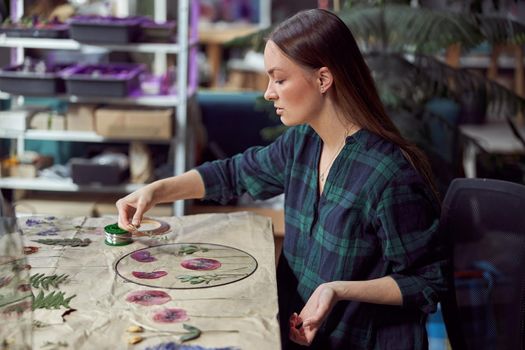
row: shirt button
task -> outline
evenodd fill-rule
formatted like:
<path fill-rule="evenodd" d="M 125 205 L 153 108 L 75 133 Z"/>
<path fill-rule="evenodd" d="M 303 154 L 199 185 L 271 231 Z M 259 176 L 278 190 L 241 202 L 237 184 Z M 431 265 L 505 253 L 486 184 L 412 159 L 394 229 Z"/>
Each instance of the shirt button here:
<path fill-rule="evenodd" d="M 346 139 L 346 143 L 348 144 L 352 144 L 356 142 L 355 137 L 353 136 L 348 136 Z"/>

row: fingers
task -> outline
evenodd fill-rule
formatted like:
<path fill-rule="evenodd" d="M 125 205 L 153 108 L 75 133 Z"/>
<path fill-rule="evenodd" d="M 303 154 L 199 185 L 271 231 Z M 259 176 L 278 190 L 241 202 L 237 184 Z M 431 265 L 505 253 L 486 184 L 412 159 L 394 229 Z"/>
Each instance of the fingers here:
<path fill-rule="evenodd" d="M 129 207 L 124 203 L 123 199 L 121 199 L 116 202 L 116 206 L 118 211 L 118 226 L 123 229 L 127 229 L 127 228 L 130 224 L 129 212 L 131 210 L 133 213 L 135 208 Z"/>
<path fill-rule="evenodd" d="M 147 209 L 147 203 L 139 197 L 137 200 L 136 195 L 133 194 L 126 197 L 120 199 L 116 202 L 116 206 L 118 210 L 118 224 L 121 228 L 129 231 L 135 229 L 139 227 L 143 218 L 143 216 Z"/>
<path fill-rule="evenodd" d="M 307 346 L 310 345 L 310 341 L 309 343 L 303 329 L 304 328 L 299 329 L 299 330 L 292 327 L 289 334 L 289 339 L 298 344 Z"/>
<path fill-rule="evenodd" d="M 144 212 L 144 208 L 139 206 L 136 210 L 131 223 L 135 228 L 141 227 L 140 226 L 143 216 Z"/>
<path fill-rule="evenodd" d="M 302 324 L 302 320 L 297 313 L 294 312 L 291 316 L 290 315 L 289 322 L 290 328 L 300 328 L 300 327 Z"/>
<path fill-rule="evenodd" d="M 309 342 L 305 332 L 305 328 L 301 325 L 303 325 L 302 319 L 300 317 L 297 313 L 293 313 L 290 318 L 289 321 L 290 330 L 289 335 L 290 340 L 301 345 L 307 346 L 311 344 L 311 339 Z"/>

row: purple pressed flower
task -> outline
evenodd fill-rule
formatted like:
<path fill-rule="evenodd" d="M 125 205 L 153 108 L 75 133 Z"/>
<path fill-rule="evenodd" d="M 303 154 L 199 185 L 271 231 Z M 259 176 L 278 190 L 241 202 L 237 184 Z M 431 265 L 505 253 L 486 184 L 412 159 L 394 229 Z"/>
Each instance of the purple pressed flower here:
<path fill-rule="evenodd" d="M 42 224 L 43 222 L 43 221 L 39 219 L 35 219 L 31 218 L 26 220 L 26 225 L 30 227 L 31 227 Z"/>
<path fill-rule="evenodd" d="M 142 250 L 138 251 L 137 251 L 131 254 L 131 258 L 132 258 L 137 261 L 142 262 L 152 262 L 157 260 L 155 257 L 151 256 L 150 252 Z"/>
<path fill-rule="evenodd" d="M 238 348 L 229 347 L 213 348 L 205 347 L 198 345 L 190 345 L 180 344 L 173 342 L 165 342 L 167 343 L 162 343 L 154 346 L 148 347 L 144 350 L 238 350 Z"/>
<path fill-rule="evenodd" d="M 160 271 L 145 272 L 137 271 L 133 271 L 132 274 L 134 277 L 142 279 L 156 279 L 167 275 L 167 273 L 166 271 L 158 270 Z"/>
<path fill-rule="evenodd" d="M 38 232 L 37 235 L 42 236 L 52 236 L 57 235 L 59 230 L 55 227 L 42 231 Z"/>
<path fill-rule="evenodd" d="M 126 301 L 146 306 L 163 304 L 168 302 L 172 299 L 166 292 L 157 290 L 143 290 L 141 291 L 136 291 L 131 293 L 126 297 Z"/>
<path fill-rule="evenodd" d="M 0 277 L 0 288 L 1 288 L 8 285 L 11 281 L 13 277 L 14 276 L 4 276 Z"/>
<path fill-rule="evenodd" d="M 174 308 L 166 308 L 154 314 L 153 319 L 154 321 L 164 323 L 174 323 L 186 321 L 189 319 L 188 315 L 184 309 Z"/>
<path fill-rule="evenodd" d="M 195 258 L 191 259 L 188 259 L 181 262 L 181 266 L 187 269 L 194 270 L 214 270 L 222 266 L 221 265 L 221 264 L 218 260 L 205 258 Z"/>

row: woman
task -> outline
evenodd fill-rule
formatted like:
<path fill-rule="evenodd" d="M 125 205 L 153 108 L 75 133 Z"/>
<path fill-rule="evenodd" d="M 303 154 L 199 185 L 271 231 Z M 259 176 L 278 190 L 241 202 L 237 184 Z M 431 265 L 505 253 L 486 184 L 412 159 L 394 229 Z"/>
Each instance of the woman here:
<path fill-rule="evenodd" d="M 337 16 L 325 10 L 316 9 L 301 12 L 279 25 L 269 37 L 264 54 L 269 83 L 264 97 L 273 103 L 283 123 L 291 128 L 268 147 L 254 147 L 229 159 L 208 163 L 182 175 L 155 182 L 117 202 L 120 226 L 139 225 L 143 214 L 156 203 L 186 198 L 205 198 L 225 202 L 246 192 L 259 200 L 285 192 L 285 238 L 277 272 L 279 296 L 279 307 L 283 349 L 294 349 L 299 343 L 317 349 L 422 349 L 427 347 L 426 315 L 435 310 L 439 295 L 445 288 L 443 273 L 445 262 L 442 244 L 438 235 L 439 204 L 434 193 L 428 165 L 419 151 L 403 139 L 384 111 L 368 69 L 348 28 Z"/>

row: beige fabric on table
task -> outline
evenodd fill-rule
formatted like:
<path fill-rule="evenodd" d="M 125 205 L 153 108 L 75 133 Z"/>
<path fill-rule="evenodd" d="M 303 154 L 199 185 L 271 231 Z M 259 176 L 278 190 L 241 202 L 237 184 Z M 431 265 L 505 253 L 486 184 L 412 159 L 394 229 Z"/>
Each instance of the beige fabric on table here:
<path fill-rule="evenodd" d="M 169 223 L 172 228 L 164 236 L 135 238 L 135 242 L 127 246 L 115 247 L 104 244 L 104 226 L 116 222 L 116 217 L 94 218 L 59 218 L 52 220 L 52 226 L 59 228 L 58 236 L 38 236 L 45 228 L 41 225 L 28 225 L 27 217 L 20 220 L 26 246 L 39 246 L 39 252 L 27 256 L 32 275 L 39 273 L 54 274 L 69 274 L 69 279 L 58 287 L 67 297 L 76 294 L 69 306 L 77 310 L 62 318 L 65 309 L 53 310 L 38 309 L 34 313 L 34 349 L 41 348 L 47 342 L 67 342 L 69 349 L 141 349 L 167 341 L 178 341 L 176 337 L 164 336 L 148 331 L 139 335 L 125 332 L 128 327 L 135 324 L 159 331 L 183 331 L 182 323 L 166 324 L 154 322 L 151 317 L 154 312 L 167 307 L 186 309 L 190 320 L 183 322 L 203 330 L 201 337 L 188 343 L 209 347 L 236 347 L 242 349 L 280 349 L 279 328 L 277 318 L 278 311 L 273 238 L 270 219 L 250 213 L 231 213 L 158 218 Z M 196 289 L 171 289 L 151 288 L 127 282 L 115 273 L 114 266 L 119 258 L 135 250 L 158 244 L 195 242 L 219 244 L 233 247 L 249 253 L 257 260 L 258 266 L 253 274 L 241 280 L 227 285 Z M 172 300 L 162 305 L 145 306 L 127 302 L 126 297 L 131 291 L 160 289 L 169 294 Z M 57 237 L 91 239 L 92 243 L 86 247 L 67 247 L 42 245 L 32 240 Z M 128 345 L 128 338 L 134 335 L 147 337 L 140 344 Z"/>

